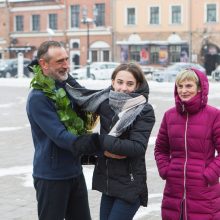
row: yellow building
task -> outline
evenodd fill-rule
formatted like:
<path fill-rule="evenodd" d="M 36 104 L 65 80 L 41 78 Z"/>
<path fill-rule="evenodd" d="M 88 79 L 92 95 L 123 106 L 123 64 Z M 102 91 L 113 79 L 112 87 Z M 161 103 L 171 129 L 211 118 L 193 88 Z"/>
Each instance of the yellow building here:
<path fill-rule="evenodd" d="M 213 69 L 218 61 L 218 57 L 220 40 L 220 27 L 219 20 L 220 0 L 146 0 L 116 0 L 112 2 L 114 7 L 113 26 L 114 31 L 113 35 L 115 44 L 115 55 L 119 61 L 136 60 L 142 64 L 159 65 L 167 65 L 174 62 L 187 61 L 198 62 L 205 65 L 208 73 Z"/>

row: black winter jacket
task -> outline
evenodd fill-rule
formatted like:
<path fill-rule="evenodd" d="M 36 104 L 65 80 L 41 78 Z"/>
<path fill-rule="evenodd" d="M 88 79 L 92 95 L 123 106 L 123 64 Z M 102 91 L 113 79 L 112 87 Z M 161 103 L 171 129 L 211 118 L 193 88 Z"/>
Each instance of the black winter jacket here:
<path fill-rule="evenodd" d="M 118 117 L 114 115 L 114 112 L 109 105 L 109 100 L 105 100 L 100 106 L 97 113 L 100 115 L 100 120 L 101 128 L 100 133 L 105 134 L 101 143 L 103 149 L 115 154 L 128 156 L 126 159 L 114 159 L 105 157 L 104 155 L 99 157 L 96 164 L 93 177 L 93 183 L 92 188 L 110 196 L 116 197 L 131 203 L 135 201 L 139 196 L 142 206 L 147 206 L 148 196 L 146 177 L 145 154 L 147 148 L 148 142 L 155 120 L 154 112 L 152 106 L 147 103 L 140 114 L 136 119 L 130 129 L 124 133 L 118 138 L 108 135 L 107 135 L 117 120 L 112 120 Z"/>
<path fill-rule="evenodd" d="M 138 117 L 136 118 L 131 127 L 118 138 L 108 135 L 109 132 L 117 121 L 117 116 L 111 108 L 109 104 L 109 100 L 107 98 L 99 107 L 96 113 L 100 114 L 100 122 L 101 126 L 100 131 L 101 146 L 103 150 L 106 150 L 114 154 L 123 155 L 128 157 L 125 159 L 116 159 L 108 158 L 103 155 L 99 156 L 98 157 L 93 176 L 92 188 L 101 192 L 107 195 L 116 197 L 131 203 L 140 197 L 141 205 L 143 206 L 147 206 L 148 197 L 145 159 L 145 155 L 150 135 L 155 122 L 155 118 L 154 111 L 151 105 L 147 103 Z M 146 100 L 148 101 L 149 88 L 147 82 L 142 84 L 142 86 L 136 92 L 145 96 Z M 68 79 L 68 83 L 76 88 L 83 88 L 75 80 L 70 77 Z"/>

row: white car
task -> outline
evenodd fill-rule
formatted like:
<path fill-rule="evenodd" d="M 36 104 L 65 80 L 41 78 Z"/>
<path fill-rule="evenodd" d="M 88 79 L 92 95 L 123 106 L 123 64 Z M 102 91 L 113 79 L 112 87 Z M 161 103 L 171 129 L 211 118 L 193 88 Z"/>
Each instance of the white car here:
<path fill-rule="evenodd" d="M 194 63 L 188 63 L 180 62 L 172 65 L 161 71 L 157 71 L 153 72 L 152 76 L 152 80 L 160 82 L 174 82 L 178 73 L 182 70 L 190 68 L 194 68 L 199 70 L 206 74 L 206 72 L 205 68 L 198 64 Z"/>
<path fill-rule="evenodd" d="M 90 66 L 90 78 L 94 80 L 97 79 L 103 80 L 106 79 L 111 79 L 112 71 L 113 73 L 114 69 L 121 63 L 113 62 L 92 62 Z M 84 67 L 79 69 L 75 69 L 71 71 L 70 70 L 70 74 L 73 78 L 78 79 L 87 79 L 87 67 Z"/>

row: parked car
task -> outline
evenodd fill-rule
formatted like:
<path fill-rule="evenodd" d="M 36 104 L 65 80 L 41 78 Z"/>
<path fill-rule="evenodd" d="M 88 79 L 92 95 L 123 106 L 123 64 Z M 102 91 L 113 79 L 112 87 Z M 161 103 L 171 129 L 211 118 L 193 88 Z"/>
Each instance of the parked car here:
<path fill-rule="evenodd" d="M 170 82 L 174 82 L 178 73 L 182 70 L 189 68 L 194 68 L 198 69 L 204 73 L 205 75 L 206 73 L 204 66 L 203 68 L 200 64 L 192 63 L 188 63 L 180 62 L 172 65 L 161 71 L 157 71 L 153 72 L 152 76 L 152 80 L 160 82 L 165 82 L 163 81 Z"/>
<path fill-rule="evenodd" d="M 213 70 L 211 74 L 212 80 L 216 81 L 220 81 L 220 65 L 218 65 L 215 70 Z"/>
<path fill-rule="evenodd" d="M 97 79 L 102 79 L 100 80 L 106 79 L 110 79 L 113 71 L 120 63 L 114 62 L 92 62 L 90 66 L 90 78 L 94 80 Z M 86 66 L 84 67 L 79 69 L 75 69 L 71 71 L 70 72 L 70 76 L 71 74 L 73 78 L 78 79 L 86 79 L 87 77 L 87 68 Z"/>
<path fill-rule="evenodd" d="M 144 66 L 141 65 L 142 71 L 143 71 L 145 75 L 151 74 L 156 71 L 160 71 L 166 69 L 163 67 L 161 67 L 147 66 L 148 65 Z"/>
<path fill-rule="evenodd" d="M 16 59 L 5 59 L 7 60 L 2 60 L 0 63 L 0 77 L 10 78 L 11 77 L 17 77 L 18 75 L 18 60 Z M 23 66 L 24 70 L 23 69 L 24 76 L 28 77 L 32 77 L 33 75 L 33 73 L 32 73 L 28 70 L 27 65 L 31 63 L 31 60 L 29 59 L 24 58 Z"/>

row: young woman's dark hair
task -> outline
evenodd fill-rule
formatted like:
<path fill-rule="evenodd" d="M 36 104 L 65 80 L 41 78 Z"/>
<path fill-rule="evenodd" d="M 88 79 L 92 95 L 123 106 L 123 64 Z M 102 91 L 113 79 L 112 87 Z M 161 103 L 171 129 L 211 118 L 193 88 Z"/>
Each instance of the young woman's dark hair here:
<path fill-rule="evenodd" d="M 112 74 L 111 78 L 113 81 L 116 77 L 117 73 L 124 70 L 130 72 L 136 80 L 139 86 L 146 82 L 146 80 L 143 72 L 140 66 L 138 65 L 140 64 L 134 63 L 123 63 L 121 64 L 115 68 L 115 69 Z"/>

